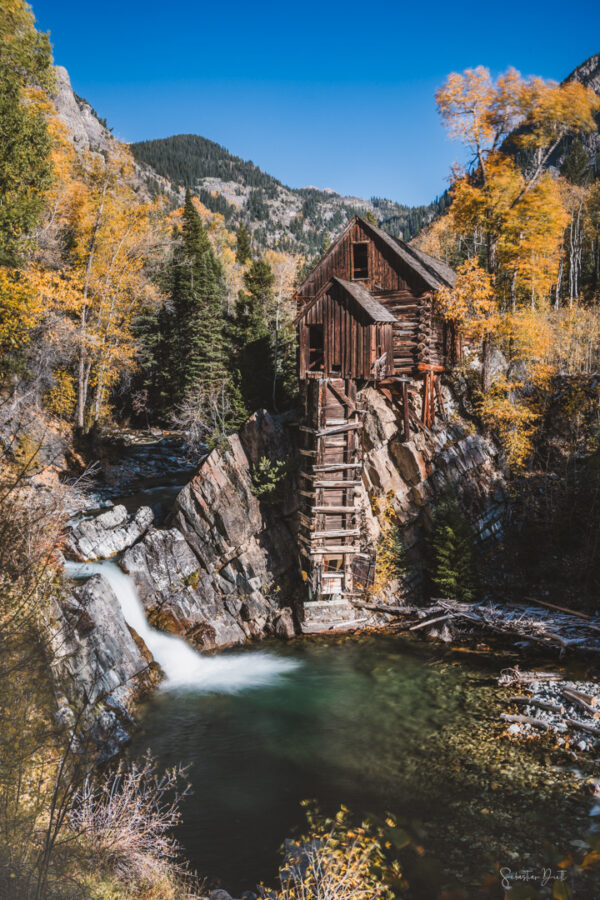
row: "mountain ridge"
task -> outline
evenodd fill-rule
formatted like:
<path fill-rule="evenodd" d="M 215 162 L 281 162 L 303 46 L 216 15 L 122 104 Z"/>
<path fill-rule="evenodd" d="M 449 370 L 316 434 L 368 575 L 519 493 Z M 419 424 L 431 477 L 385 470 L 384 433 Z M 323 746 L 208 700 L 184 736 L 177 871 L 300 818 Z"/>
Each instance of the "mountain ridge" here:
<path fill-rule="evenodd" d="M 132 143 L 130 147 L 137 162 L 145 170 L 150 191 L 162 191 L 164 187 L 153 174 L 168 182 L 180 192 L 188 187 L 210 210 L 223 214 L 227 222 L 235 227 L 243 223 L 249 227 L 258 246 L 312 254 L 322 249 L 347 223 L 354 215 L 371 213 L 379 225 L 393 235 L 409 239 L 445 207 L 445 196 L 427 205 L 412 207 L 382 198 L 368 199 L 342 195 L 330 188 L 303 187 L 291 188 L 262 170 L 253 162 L 234 155 L 221 145 L 199 135 L 181 134 L 158 139 Z"/>

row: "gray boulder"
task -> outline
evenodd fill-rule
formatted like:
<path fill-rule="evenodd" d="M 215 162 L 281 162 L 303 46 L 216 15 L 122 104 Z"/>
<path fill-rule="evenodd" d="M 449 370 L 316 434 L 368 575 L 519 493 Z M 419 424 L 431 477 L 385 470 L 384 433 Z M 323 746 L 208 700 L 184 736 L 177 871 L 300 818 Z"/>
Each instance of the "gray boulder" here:
<path fill-rule="evenodd" d="M 92 519 L 80 521 L 72 530 L 68 539 L 68 550 L 77 560 L 86 561 L 109 558 L 134 544 L 147 530 L 153 522 L 153 513 L 149 506 L 141 507 L 133 516 L 129 516 L 125 507 L 118 505 Z"/>
<path fill-rule="evenodd" d="M 175 528 L 167 530 L 151 529 L 143 540 L 128 550 L 123 557 L 122 565 L 134 580 L 151 624 L 165 631 L 183 636 L 202 649 L 214 649 L 240 643 L 248 636 L 249 630 L 243 628 L 237 616 L 239 607 L 223 598 L 224 588 L 232 589 L 217 575 L 212 577 L 202 569 L 196 557 L 180 532 Z"/>
<path fill-rule="evenodd" d="M 128 739 L 127 730 L 132 723 L 131 712 L 135 699 L 159 680 L 160 670 L 143 641 L 126 623 L 116 596 L 108 582 L 100 575 L 95 575 L 56 604 L 57 627 L 53 632 L 53 655 L 57 688 L 60 717 L 67 722 L 73 722 L 81 711 L 86 730 L 96 738 L 103 757 L 109 757 L 118 751 L 120 745 Z"/>

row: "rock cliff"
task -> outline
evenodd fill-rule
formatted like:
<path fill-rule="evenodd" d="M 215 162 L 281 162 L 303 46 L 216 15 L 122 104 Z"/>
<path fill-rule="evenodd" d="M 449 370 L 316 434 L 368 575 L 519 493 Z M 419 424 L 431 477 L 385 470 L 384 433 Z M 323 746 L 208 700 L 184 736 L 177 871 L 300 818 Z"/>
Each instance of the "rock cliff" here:
<path fill-rule="evenodd" d="M 61 716 L 68 722 L 79 719 L 78 734 L 88 733 L 97 745 L 103 757 L 111 757 L 128 738 L 127 730 L 132 723 L 131 712 L 135 699 L 160 678 L 160 671 L 140 638 L 126 623 L 116 596 L 107 581 L 100 575 L 95 575 L 56 604 L 56 627 L 52 629 L 54 669 Z"/>
<path fill-rule="evenodd" d="M 153 520 L 152 510 L 145 506 L 139 508 L 133 516 L 129 516 L 125 507 L 118 505 L 92 519 L 84 519 L 74 526 L 70 533 L 68 541 L 68 551 L 80 561 L 87 561 L 109 558 L 131 546 L 147 531 Z"/>
<path fill-rule="evenodd" d="M 285 637 L 294 634 L 294 616 L 304 631 L 321 631 L 344 624 L 351 627 L 375 622 L 361 607 L 335 603 L 311 604 L 311 617 L 303 619 L 303 589 L 297 557 L 295 487 L 291 478 L 280 504 L 267 506 L 256 497 L 252 474 L 260 458 L 280 459 L 293 457 L 294 431 L 262 411 L 253 415 L 239 434 L 230 437 L 228 449 L 216 449 L 202 462 L 196 475 L 178 495 L 167 529 L 152 528 L 123 555 L 122 565 L 135 582 L 152 625 L 183 636 L 202 649 L 214 649 L 275 633 Z M 403 542 L 409 552 L 410 570 L 402 591 L 417 599 L 421 588 L 427 536 L 430 532 L 437 503 L 450 491 L 457 495 L 481 545 L 493 546 L 501 531 L 505 505 L 504 489 L 495 446 L 460 416 L 451 392 L 444 387 L 445 421 L 438 421 L 432 429 L 416 428 L 409 442 L 402 441 L 401 409 L 374 387 L 363 391 L 365 406 L 363 483 L 357 494 L 363 525 L 363 550 L 375 549 L 381 530 L 376 510 L 390 501 L 396 514 Z"/>
<path fill-rule="evenodd" d="M 263 411 L 253 415 L 239 434 L 230 437 L 228 449 L 214 449 L 202 463 L 197 474 L 177 497 L 168 529 L 153 529 L 124 554 L 122 565 L 135 582 L 152 624 L 185 637 L 200 648 L 212 649 L 238 643 L 270 633 L 288 633 L 293 630 L 290 604 L 296 581 L 297 564 L 293 531 L 293 496 L 278 506 L 269 507 L 260 503 L 253 491 L 252 470 L 262 456 L 284 458 L 292 452 L 289 438 L 282 425 Z"/>

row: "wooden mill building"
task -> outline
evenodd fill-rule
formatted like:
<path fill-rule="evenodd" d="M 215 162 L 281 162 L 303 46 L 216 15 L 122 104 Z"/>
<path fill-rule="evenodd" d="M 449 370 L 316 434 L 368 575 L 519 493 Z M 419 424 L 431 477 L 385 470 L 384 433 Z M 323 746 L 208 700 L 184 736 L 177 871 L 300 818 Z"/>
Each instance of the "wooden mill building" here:
<path fill-rule="evenodd" d="M 356 216 L 297 290 L 299 349 L 299 374 L 304 395 L 305 415 L 301 428 L 300 541 L 301 563 L 309 589 L 309 601 L 345 600 L 364 584 L 370 557 L 363 552 L 358 511 L 355 505 L 355 491 L 360 483 L 362 466 L 362 425 L 364 410 L 360 402 L 360 390 L 370 383 L 402 403 L 405 440 L 410 437 L 411 417 L 416 416 L 409 404 L 409 391 L 419 386 L 422 424 L 430 426 L 442 404 L 440 378 L 445 366 L 456 354 L 456 338 L 436 310 L 435 295 L 440 288 L 453 286 L 456 275 L 446 264 L 404 243 Z"/>

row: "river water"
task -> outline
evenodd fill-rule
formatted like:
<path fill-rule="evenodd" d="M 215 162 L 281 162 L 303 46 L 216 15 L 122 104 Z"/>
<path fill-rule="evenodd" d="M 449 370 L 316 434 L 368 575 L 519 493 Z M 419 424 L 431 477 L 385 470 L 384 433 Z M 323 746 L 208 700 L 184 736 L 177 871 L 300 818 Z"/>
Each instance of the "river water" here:
<path fill-rule="evenodd" d="M 551 869 L 600 818 L 590 818 L 591 801 L 576 785 L 568 765 L 556 766 L 548 751 L 500 738 L 499 715 L 507 706 L 495 683 L 499 669 L 523 661 L 508 651 L 480 652 L 468 647 L 448 647 L 418 638 L 388 635 L 301 638 L 285 643 L 274 641 L 213 655 L 200 654 L 181 640 L 150 628 L 133 584 L 113 561 L 88 564 L 68 563 L 70 575 L 81 578 L 100 571 L 113 586 L 129 624 L 141 635 L 167 677 L 139 712 L 140 727 L 128 752 L 134 757 L 150 749 L 161 767 L 188 764 L 192 793 L 185 800 L 177 836 L 195 869 L 236 896 L 263 881 L 274 885 L 282 842 L 304 824 L 301 800 L 316 799 L 324 811 L 333 812 L 343 803 L 358 814 L 393 812 L 414 839 L 402 859 L 416 900 L 434 899 L 444 885 L 466 887 L 470 896 L 504 897 L 496 870 L 502 866 L 514 871 Z M 578 897 L 600 898 L 591 874 Z M 487 876 L 487 889 L 479 893 Z"/>
<path fill-rule="evenodd" d="M 162 765 L 189 764 L 193 795 L 186 800 L 178 836 L 194 866 L 237 895 L 262 880 L 273 885 L 282 841 L 304 822 L 300 801 L 314 797 L 326 812 L 334 812 L 342 802 L 358 814 L 392 812 L 400 818 L 425 854 L 409 852 L 404 862 L 417 898 L 435 897 L 444 883 L 476 886 L 499 866 L 522 868 L 551 866 L 588 827 L 589 802 L 573 793 L 571 773 L 553 766 L 543 754 L 499 738 L 498 716 L 502 708 L 494 678 L 501 666 L 515 661 L 441 649 L 422 640 L 379 635 L 336 639 L 312 638 L 220 655 L 220 661 L 242 671 L 245 658 L 249 682 L 235 692 L 215 686 L 196 691 L 165 688 L 154 695 L 141 711 L 141 729 L 130 752 L 138 754 L 150 748 Z M 263 653 L 285 665 L 266 683 L 254 684 L 250 673 Z"/>

